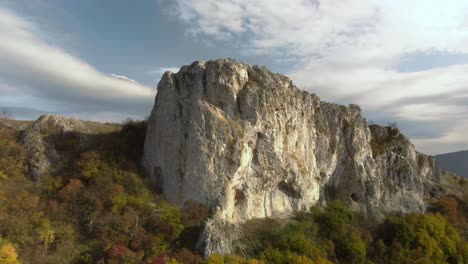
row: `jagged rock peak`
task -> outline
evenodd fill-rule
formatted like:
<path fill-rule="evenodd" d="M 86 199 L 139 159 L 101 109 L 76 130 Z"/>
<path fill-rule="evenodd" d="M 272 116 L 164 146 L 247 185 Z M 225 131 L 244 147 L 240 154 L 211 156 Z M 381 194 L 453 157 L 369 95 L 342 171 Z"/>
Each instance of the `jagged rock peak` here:
<path fill-rule="evenodd" d="M 54 114 L 46 114 L 40 116 L 37 120 L 33 122 L 31 126 L 31 130 L 42 130 L 48 134 L 60 132 L 67 132 L 71 131 L 78 132 L 89 132 L 89 130 L 86 126 L 83 120 L 81 120 Z"/>
<path fill-rule="evenodd" d="M 424 199 L 432 194 L 440 174 L 431 157 L 417 153 L 406 137 L 391 128 L 376 126 L 370 128 L 357 105 L 344 106 L 320 101 L 319 97 L 299 89 L 284 75 L 273 73 L 264 67 L 254 66 L 227 59 L 213 61 L 198 62 L 182 67 L 178 73 L 166 72 L 159 83 L 155 105 L 148 122 L 143 164 L 160 192 L 173 204 L 183 204 L 189 201 L 198 202 L 215 210 L 214 220 L 238 223 L 254 218 L 285 215 L 297 210 L 307 210 L 312 206 L 325 203 L 334 199 L 341 199 L 353 208 L 371 216 L 378 217 L 385 212 L 424 212 L 425 206 Z M 220 251 L 218 238 L 213 238 L 214 231 L 202 237 L 216 239 L 216 251 Z M 214 244 L 204 240 L 205 245 Z"/>

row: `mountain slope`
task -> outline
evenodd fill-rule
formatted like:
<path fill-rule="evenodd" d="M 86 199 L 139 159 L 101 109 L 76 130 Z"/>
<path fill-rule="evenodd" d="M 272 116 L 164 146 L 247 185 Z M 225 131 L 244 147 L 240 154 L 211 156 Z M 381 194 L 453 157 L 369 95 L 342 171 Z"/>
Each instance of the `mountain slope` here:
<path fill-rule="evenodd" d="M 139 168 L 146 126 L 145 122 L 130 122 L 122 126 L 117 126 L 84 121 L 58 116 L 47 115 L 33 121 L 23 130 L 17 130 L 0 122 L 0 263 L 32 263 L 36 264 L 69 263 L 156 263 L 167 252 L 170 245 L 181 233 L 183 226 L 180 211 L 170 206 L 152 191 L 152 186 Z M 45 165 L 38 170 L 38 163 Z"/>
<path fill-rule="evenodd" d="M 296 213 L 287 218 L 268 218 L 248 220 L 237 229 L 231 229 L 232 225 L 216 226 L 217 222 L 209 218 L 204 227 L 214 227 L 223 235 L 231 235 L 232 241 L 216 241 L 216 234 L 204 232 L 211 243 L 233 243 L 225 246 L 235 249 L 232 256 L 215 254 L 204 260 L 194 249 L 205 220 L 213 214 L 201 204 L 191 201 L 180 208 L 171 206 L 159 195 L 139 168 L 146 131 L 146 122 L 130 122 L 122 126 L 94 123 L 57 116 L 43 116 L 37 120 L 25 123 L 9 120 L 20 125 L 0 125 L 0 261 L 41 264 L 70 263 L 185 263 L 192 264 L 231 263 L 283 264 L 296 263 L 405 263 L 463 263 L 467 258 L 466 238 L 465 221 L 468 211 L 465 203 L 454 196 L 444 196 L 423 214 L 391 215 L 382 222 L 364 221 L 365 216 L 338 201 Z M 407 144 L 398 135 L 390 128 L 372 126 L 372 152 L 385 158 L 387 152 L 400 153 L 401 144 Z M 42 173 L 33 178 L 30 170 L 36 170 L 30 161 L 41 154 L 49 164 Z M 338 198 L 348 197 L 343 186 L 334 195 Z M 25 140 L 25 135 L 45 141 Z M 453 180 L 453 191 L 459 187 Z M 441 212 L 444 217 L 429 212 Z M 36 144 L 43 147 L 29 147 Z M 393 188 L 400 188 L 397 182 Z M 451 175 L 447 179 L 456 180 Z"/>
<path fill-rule="evenodd" d="M 468 150 L 463 150 L 465 151 L 461 151 L 443 154 L 437 155 L 436 154 L 435 158 L 440 168 L 440 169 L 445 170 L 463 177 L 468 178 Z"/>

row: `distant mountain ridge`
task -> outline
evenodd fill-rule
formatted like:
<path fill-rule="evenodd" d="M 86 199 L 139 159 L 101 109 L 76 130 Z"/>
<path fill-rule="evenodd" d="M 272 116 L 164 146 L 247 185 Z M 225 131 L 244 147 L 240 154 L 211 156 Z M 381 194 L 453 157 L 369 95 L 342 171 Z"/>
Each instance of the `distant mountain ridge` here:
<path fill-rule="evenodd" d="M 468 178 L 468 150 L 464 150 L 462 151 L 461 151 L 449 153 L 437 155 L 435 157 L 437 162 L 440 169 L 445 170 L 463 177 Z"/>

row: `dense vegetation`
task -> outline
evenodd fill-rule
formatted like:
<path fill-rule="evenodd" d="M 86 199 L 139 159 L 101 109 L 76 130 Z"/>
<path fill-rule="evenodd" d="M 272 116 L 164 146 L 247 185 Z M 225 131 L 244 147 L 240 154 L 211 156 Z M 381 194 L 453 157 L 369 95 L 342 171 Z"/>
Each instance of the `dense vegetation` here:
<path fill-rule="evenodd" d="M 390 216 L 381 223 L 368 222 L 361 216 L 352 212 L 342 203 L 334 202 L 324 209 L 312 208 L 310 212 L 299 213 L 291 220 L 253 220 L 244 224 L 244 238 L 236 242 L 240 252 L 236 255 L 213 255 L 205 260 L 193 250 L 203 221 L 209 214 L 207 209 L 197 203 L 189 203 L 183 208 L 176 208 L 169 205 L 152 190 L 150 182 L 145 179 L 139 167 L 145 130 L 145 122 L 128 122 L 120 132 L 103 134 L 94 146 L 76 154 L 68 167 L 54 175 L 44 175 L 39 182 L 30 181 L 25 166 L 25 153 L 17 141 L 18 136 L 15 132 L 0 128 L 0 264 L 27 263 L 247 263 L 447 263 L 468 263 L 468 246 L 464 237 L 466 213 L 465 204 L 453 197 L 446 197 L 434 204 L 432 213 L 425 215 Z"/>
<path fill-rule="evenodd" d="M 5 129 L 0 130 L 0 263 L 17 263 L 16 259 L 26 263 L 132 263 L 149 262 L 162 258 L 167 253 L 187 226 L 183 222 L 183 211 L 170 206 L 151 191 L 150 185 L 140 172 L 138 162 L 141 154 L 145 130 L 145 124 L 141 122 L 129 122 L 119 133 L 103 134 L 94 147 L 77 155 L 69 167 L 56 175 L 44 175 L 39 182 L 33 182 L 26 175 L 24 164 L 24 153 L 20 145 L 16 143 L 17 134 Z"/>
<path fill-rule="evenodd" d="M 314 208 L 309 212 L 297 213 L 294 219 L 283 222 L 269 219 L 261 220 L 254 220 L 246 223 L 246 236 L 238 246 L 256 259 L 247 261 L 235 256 L 213 256 L 209 259 L 209 263 L 299 263 L 303 264 L 312 263 L 437 263 L 467 263 L 468 257 L 468 244 L 460 235 L 464 226 L 464 218 L 458 211 L 459 204 L 456 199 L 447 196 L 434 206 L 439 212 L 424 215 L 414 214 L 403 216 L 390 216 L 381 223 L 370 222 L 365 220 L 362 216 L 351 211 L 341 202 L 335 201 L 323 209 Z M 458 231 L 454 226 L 461 227 Z"/>

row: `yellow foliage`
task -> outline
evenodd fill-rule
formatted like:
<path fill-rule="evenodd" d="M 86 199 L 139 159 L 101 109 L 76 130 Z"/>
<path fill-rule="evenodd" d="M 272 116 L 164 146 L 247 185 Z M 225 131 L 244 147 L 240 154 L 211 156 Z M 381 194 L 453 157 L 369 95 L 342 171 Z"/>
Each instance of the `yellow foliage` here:
<path fill-rule="evenodd" d="M 41 224 L 42 225 L 39 231 L 39 233 L 41 240 L 45 247 L 47 251 L 47 249 L 51 243 L 52 244 L 55 240 L 55 233 L 51 226 L 51 223 L 47 220 L 43 220 Z"/>
<path fill-rule="evenodd" d="M 252 264 L 261 264 L 264 262 L 261 262 L 255 259 L 251 259 L 247 261 L 242 257 L 237 255 L 230 255 L 212 254 L 208 259 L 208 264 L 245 264 L 243 263 Z"/>
<path fill-rule="evenodd" d="M 290 261 L 291 264 L 315 264 L 315 262 L 305 256 L 292 256 L 289 261 Z"/>
<path fill-rule="evenodd" d="M 246 262 L 246 264 L 264 264 L 264 262 L 257 259 L 248 259 Z"/>
<path fill-rule="evenodd" d="M 55 234 L 53 230 L 47 229 L 49 230 L 44 230 L 40 232 L 40 235 L 41 239 L 46 247 L 47 247 L 52 243 L 54 242 L 55 238 Z"/>
<path fill-rule="evenodd" d="M 98 176 L 100 173 L 100 167 L 102 164 L 102 160 L 103 160 L 99 152 L 93 151 L 89 152 L 87 152 L 82 154 L 80 159 L 77 163 L 77 167 L 83 178 L 88 179 Z"/>
<path fill-rule="evenodd" d="M 224 263 L 227 264 L 241 264 L 245 263 L 245 259 L 237 255 L 225 255 L 224 258 Z"/>
<path fill-rule="evenodd" d="M 0 249 L 0 264 L 18 264 L 20 263 L 17 258 L 18 258 L 18 255 L 14 246 L 10 244 L 4 244 Z"/>
<path fill-rule="evenodd" d="M 224 264 L 224 256 L 220 254 L 213 254 L 209 256 L 208 261 L 207 263 L 210 264 Z"/>
<path fill-rule="evenodd" d="M 166 260 L 165 259 L 166 263 L 171 264 L 180 264 L 180 262 L 179 262 L 175 259 L 173 258 L 171 258 Z"/>

